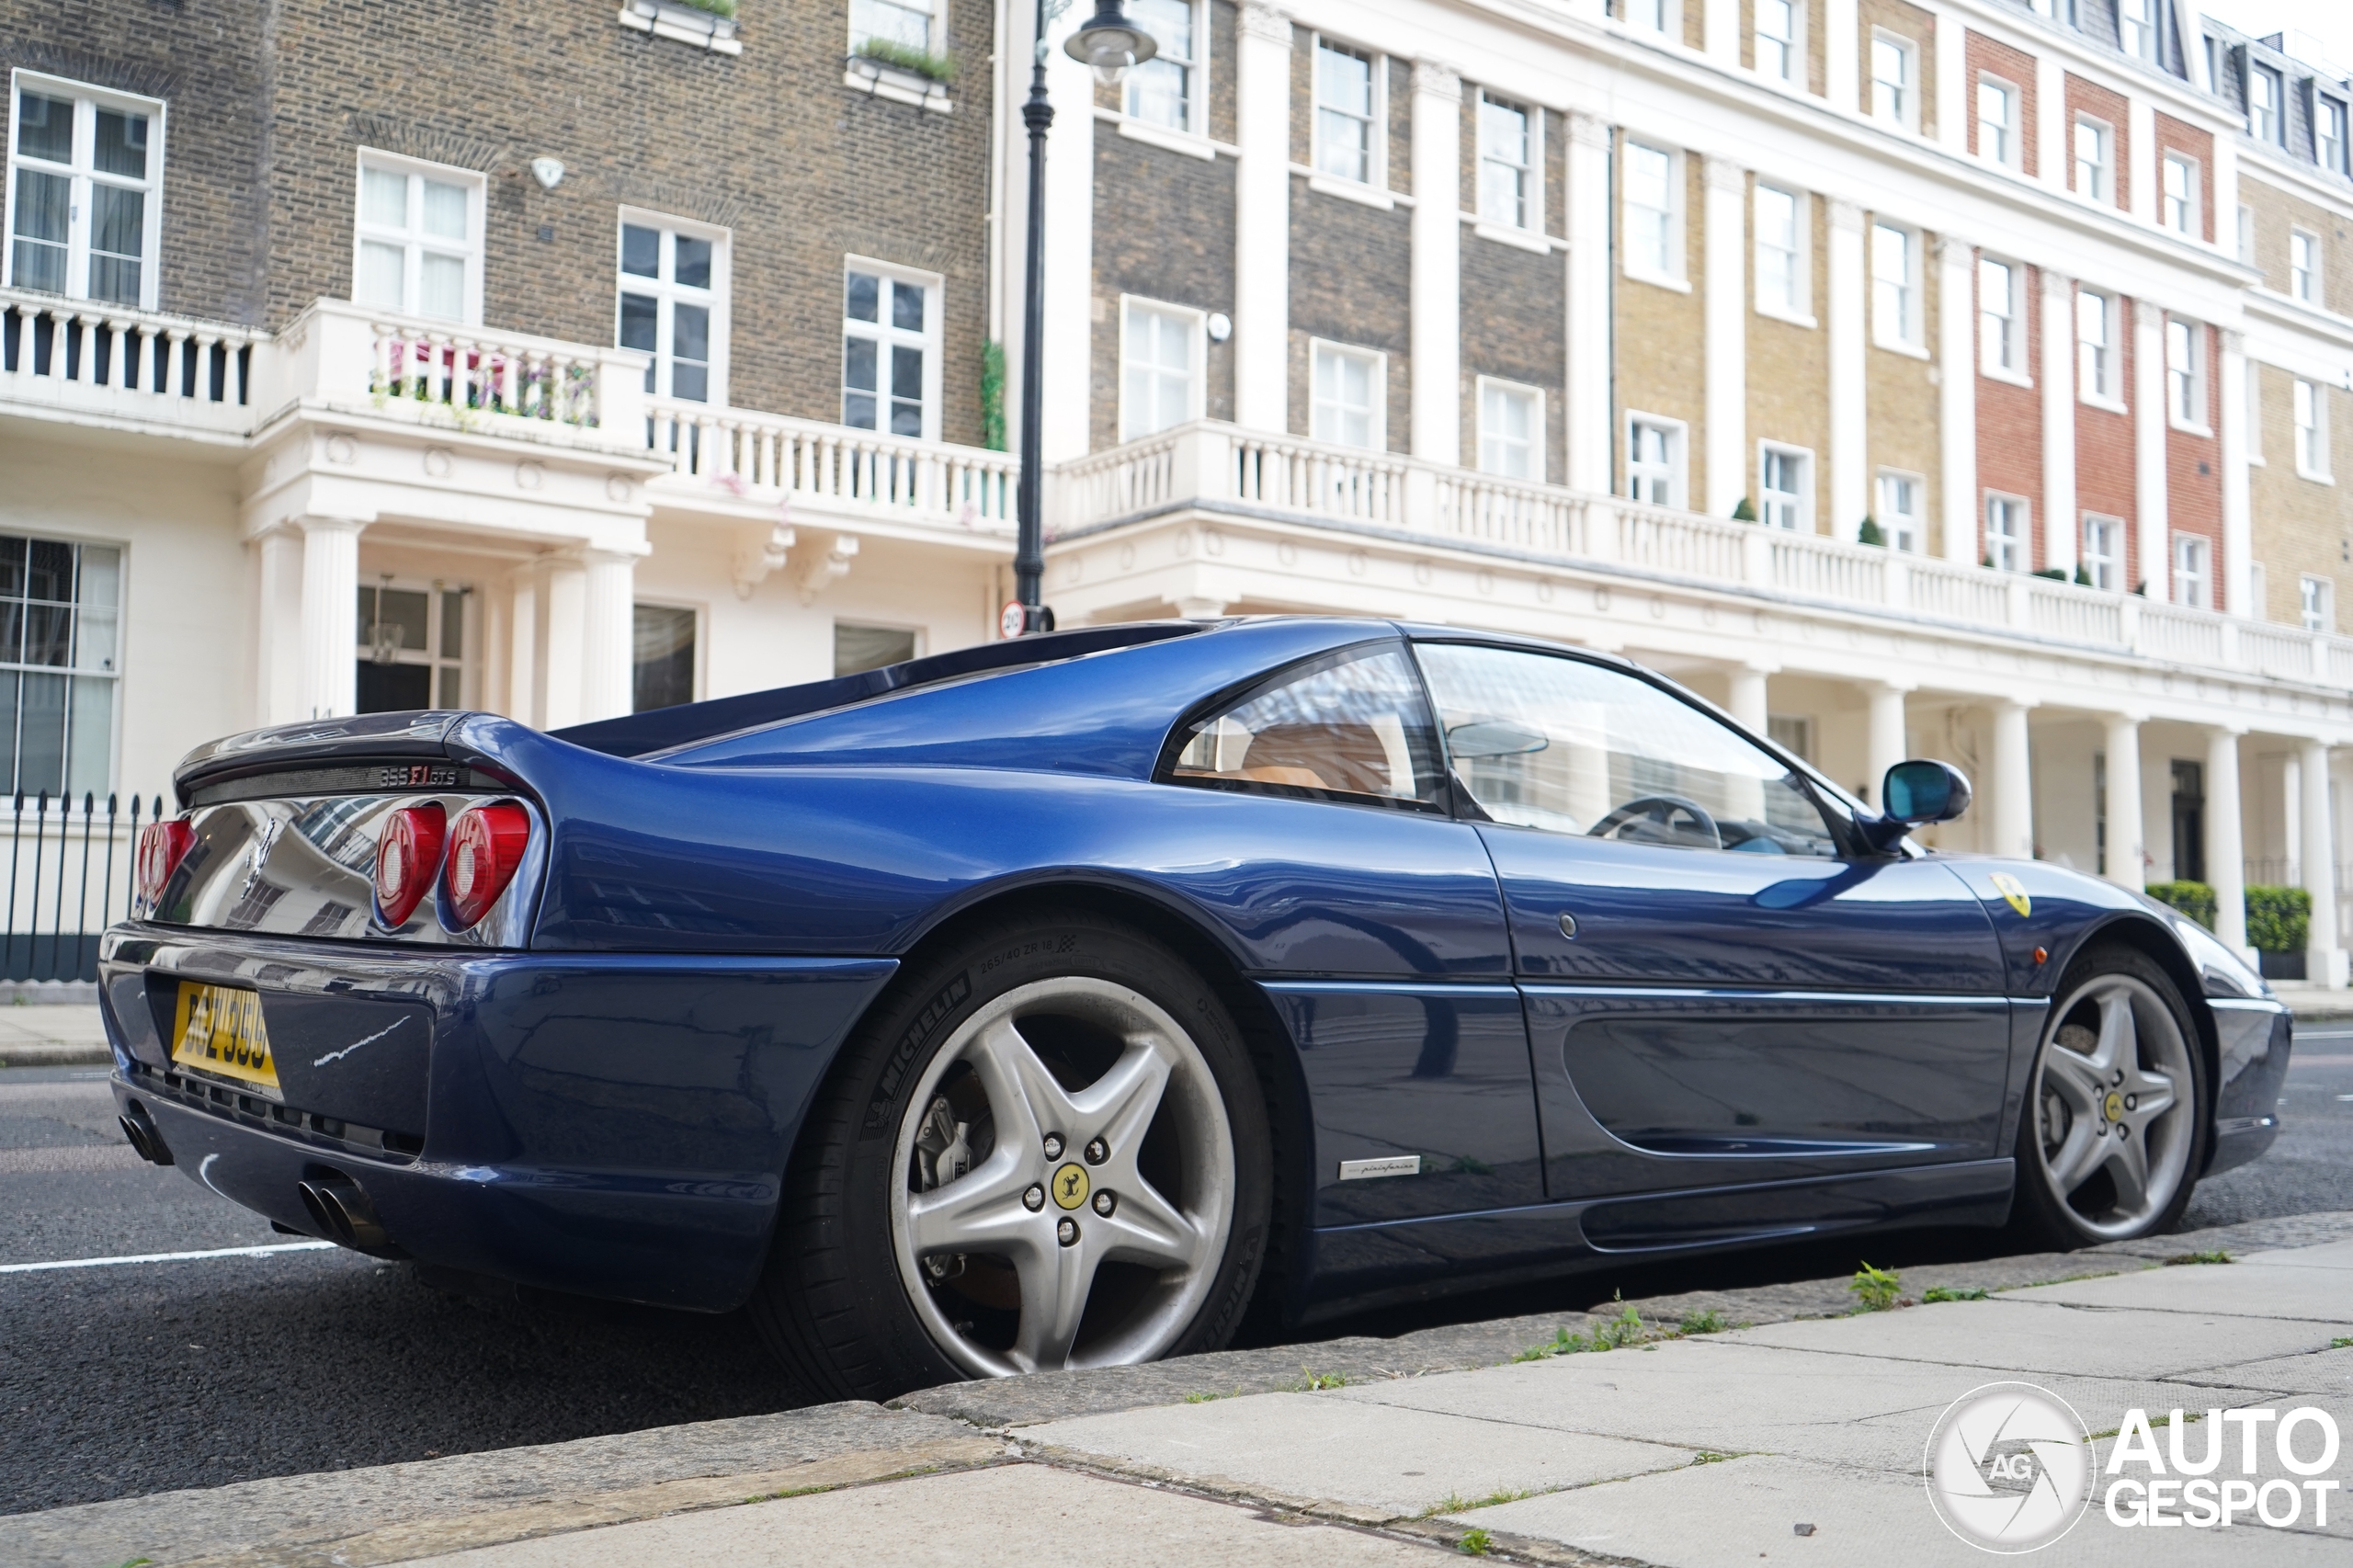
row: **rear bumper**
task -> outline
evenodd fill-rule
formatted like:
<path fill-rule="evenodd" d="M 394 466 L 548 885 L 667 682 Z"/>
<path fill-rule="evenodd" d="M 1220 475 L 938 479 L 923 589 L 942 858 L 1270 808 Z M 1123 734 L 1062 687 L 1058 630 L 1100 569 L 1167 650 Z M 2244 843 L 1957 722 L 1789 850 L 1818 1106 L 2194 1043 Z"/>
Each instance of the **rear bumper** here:
<path fill-rule="evenodd" d="M 115 1097 L 145 1106 L 183 1171 L 224 1197 L 299 1231 L 315 1232 L 295 1184 L 333 1172 L 364 1188 L 398 1252 L 430 1263 L 555 1290 L 699 1310 L 728 1310 L 748 1295 L 764 1259 L 790 1149 L 807 1105 L 844 1037 L 896 968 L 892 960 L 459 953 L 233 936 L 132 924 L 108 932 L 100 957 L 101 1006 L 117 1058 Z M 256 989 L 281 1076 L 282 1102 L 181 1073 L 167 1059 L 174 999 L 183 977 Z"/>

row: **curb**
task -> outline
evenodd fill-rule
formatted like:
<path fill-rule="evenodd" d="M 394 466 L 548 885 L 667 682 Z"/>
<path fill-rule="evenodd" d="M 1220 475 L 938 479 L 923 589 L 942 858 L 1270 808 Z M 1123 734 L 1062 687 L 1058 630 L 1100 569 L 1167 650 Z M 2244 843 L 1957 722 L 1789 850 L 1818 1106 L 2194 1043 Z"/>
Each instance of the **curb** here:
<path fill-rule="evenodd" d="M 110 1065 L 115 1058 L 107 1046 L 74 1042 L 31 1041 L 0 1046 L 0 1069 L 89 1065 Z"/>

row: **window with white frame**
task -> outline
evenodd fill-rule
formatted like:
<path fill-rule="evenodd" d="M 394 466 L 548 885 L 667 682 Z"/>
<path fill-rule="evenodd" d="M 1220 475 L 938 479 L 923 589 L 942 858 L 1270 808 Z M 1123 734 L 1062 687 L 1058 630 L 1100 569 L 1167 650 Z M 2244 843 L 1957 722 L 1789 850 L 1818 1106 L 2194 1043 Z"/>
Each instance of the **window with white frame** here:
<path fill-rule="evenodd" d="M 2250 70 L 2248 79 L 2248 130 L 2256 139 L 2277 145 L 2284 145 L 2283 83 L 2280 72 L 2259 64 Z"/>
<path fill-rule="evenodd" d="M 2298 378 L 2292 381 L 2291 392 L 2296 463 L 2301 475 L 2312 478 L 2326 478 L 2330 472 L 2325 396 L 2319 384 Z"/>
<path fill-rule="evenodd" d="M 369 152 L 360 153 L 354 302 L 389 312 L 475 324 L 480 322 L 483 181 L 477 173 Z"/>
<path fill-rule="evenodd" d="M 2029 503 L 2022 498 L 1989 493 L 1986 497 L 1984 553 L 1987 563 L 2001 571 L 2023 571 L 2027 566 L 2029 520 Z"/>
<path fill-rule="evenodd" d="M 2087 199 L 2106 203 L 2113 200 L 2112 152 L 2112 129 L 2102 121 L 2080 116 L 2073 127 L 2073 187 L 2076 194 Z"/>
<path fill-rule="evenodd" d="M 1922 511 L 1924 483 L 1919 476 L 1883 470 L 1877 476 L 1877 521 L 1889 546 L 1901 551 L 1918 552 L 1926 547 L 1925 523 Z"/>
<path fill-rule="evenodd" d="M 1540 390 L 1483 377 L 1478 380 L 1479 468 L 1484 472 L 1506 478 L 1541 482 L 1544 477 L 1543 437 L 1544 433 L 1543 394 Z"/>
<path fill-rule="evenodd" d="M 2317 235 L 2300 230 L 2291 230 L 2289 249 L 2290 291 L 2297 300 L 2318 304 L 2320 296 L 2321 243 Z"/>
<path fill-rule="evenodd" d="M 1918 302 L 1918 238 L 1913 231 L 1877 221 L 1872 224 L 1871 245 L 1873 335 L 1879 343 L 1910 347 L 1918 344 L 1922 324 Z"/>
<path fill-rule="evenodd" d="M 1811 292 L 1807 273 L 1808 199 L 1804 196 L 1759 182 L 1755 188 L 1756 274 L 1757 309 L 1770 314 L 1801 319 L 1810 316 Z"/>
<path fill-rule="evenodd" d="M 906 272 L 854 258 L 846 266 L 845 283 L 842 424 L 910 438 L 938 439 L 940 421 L 940 281 L 934 276 Z"/>
<path fill-rule="evenodd" d="M 403 581 L 386 573 L 374 583 L 360 584 L 357 591 L 357 657 L 354 709 L 360 713 L 395 712 L 426 708 L 462 709 L 467 706 L 464 687 L 467 662 L 466 588 L 440 582 Z"/>
<path fill-rule="evenodd" d="M 106 794 L 111 788 L 118 684 L 123 560 L 119 547 L 0 534 L 0 791 Z"/>
<path fill-rule="evenodd" d="M 2162 225 L 2182 234 L 2194 237 L 2200 233 L 2199 208 L 2199 166 L 2196 160 L 2181 153 L 2168 153 L 2163 158 L 2160 191 L 2160 221 Z"/>
<path fill-rule="evenodd" d="M 1674 0 L 1624 0 L 1621 14 L 1628 26 L 1662 33 L 1670 31 L 1675 17 L 1671 7 Z"/>
<path fill-rule="evenodd" d="M 2316 633 L 2331 633 L 2335 631 L 2333 581 L 2325 577 L 2304 574 L 2300 577 L 2300 607 L 2302 625 L 2305 631 Z"/>
<path fill-rule="evenodd" d="M 2088 289 L 2079 289 L 2076 297 L 2077 380 L 2080 397 L 2111 404 L 2120 402 L 2119 357 L 2116 350 L 2118 306 L 2115 297 Z"/>
<path fill-rule="evenodd" d="M 1318 38 L 1314 52 L 1315 166 L 1320 173 L 1361 184 L 1374 184 L 1377 168 L 1375 70 L 1372 57 Z"/>
<path fill-rule="evenodd" d="M 2118 0 L 2118 17 L 2120 45 L 2125 53 L 2145 60 L 2156 60 L 2158 51 L 2157 10 L 2160 0 Z"/>
<path fill-rule="evenodd" d="M 1870 114 L 1881 122 L 1902 129 L 1912 129 L 1916 118 L 1916 49 L 1911 41 L 1885 32 L 1874 31 L 1870 47 Z"/>
<path fill-rule="evenodd" d="M 1677 159 L 1672 153 L 1631 141 L 1626 144 L 1626 267 L 1631 276 L 1680 281 L 1683 274 L 1681 235 L 1681 194 Z"/>
<path fill-rule="evenodd" d="M 873 42 L 923 55 L 936 54 L 932 35 L 936 17 L 931 0 L 849 0 L 850 43 L 853 51 Z"/>
<path fill-rule="evenodd" d="M 649 214 L 630 213 L 620 226 L 618 344 L 651 356 L 644 387 L 648 392 L 692 401 L 724 403 L 723 345 L 725 335 L 725 233 Z"/>
<path fill-rule="evenodd" d="M 1532 230 L 1540 227 L 1537 174 L 1539 158 L 1532 114 L 1529 109 L 1480 94 L 1477 109 L 1479 165 L 1478 210 L 1481 220 L 1509 228 Z"/>
<path fill-rule="evenodd" d="M 1385 444 L 1385 356 L 1376 352 L 1320 342 L 1312 345 L 1311 432 L 1317 440 L 1378 450 Z"/>
<path fill-rule="evenodd" d="M 5 280 L 14 287 L 134 307 L 155 308 L 161 214 L 164 104 L 17 73 L 8 146 L 8 244 Z"/>
<path fill-rule="evenodd" d="M 2323 168 L 2339 175 L 2353 173 L 2353 166 L 2348 166 L 2347 107 L 2343 101 L 2316 95 L 2314 119 L 2316 160 Z"/>
<path fill-rule="evenodd" d="M 1981 366 L 1983 372 L 2001 379 L 2022 380 L 2026 374 L 2021 279 L 2022 269 L 2006 262 L 1981 256 L 1978 268 Z"/>
<path fill-rule="evenodd" d="M 2200 536 L 2177 533 L 2173 538 L 2172 568 L 2172 601 L 2177 604 L 2199 608 L 2211 608 L 2211 546 L 2209 540 Z"/>
<path fill-rule="evenodd" d="M 1198 131 L 1200 27 L 1196 0 L 1133 0 L 1128 12 L 1133 22 L 1150 34 L 1157 46 L 1154 58 L 1128 71 L 1125 80 L 1125 113 L 1135 119 L 1178 131 Z"/>
<path fill-rule="evenodd" d="M 2089 513 L 2085 517 L 2080 561 L 2090 586 L 2106 591 L 2119 591 L 2122 583 L 2125 526 L 2121 518 Z"/>
<path fill-rule="evenodd" d="M 1982 158 L 2008 166 L 2017 164 L 2020 139 L 2017 121 L 2018 95 L 2015 85 L 1992 76 L 1980 76 L 1976 88 L 1977 153 Z"/>
<path fill-rule="evenodd" d="M 641 712 L 693 702 L 696 699 L 698 612 L 690 607 L 641 603 L 632 606 L 632 712 Z"/>
<path fill-rule="evenodd" d="M 1811 454 L 1796 449 L 1760 443 L 1759 473 L 1759 520 L 1767 527 L 1788 531 L 1811 532 Z"/>
<path fill-rule="evenodd" d="M 2202 382 L 2201 331 L 2195 324 L 2167 317 L 2165 333 L 2168 413 L 2176 423 L 2196 426 L 2203 426 L 2204 403 Z"/>
<path fill-rule="evenodd" d="M 1777 81 L 1796 82 L 1802 55 L 1800 44 L 1800 9 L 1795 0 L 1754 0 L 1756 71 Z"/>
<path fill-rule="evenodd" d="M 1122 301 L 1120 439 L 1132 440 L 1196 418 L 1203 405 L 1204 316 L 1198 311 L 1131 299 Z"/>
<path fill-rule="evenodd" d="M 1686 427 L 1683 423 L 1634 413 L 1627 417 L 1628 495 L 1635 501 L 1677 509 L 1685 506 L 1685 453 Z"/>

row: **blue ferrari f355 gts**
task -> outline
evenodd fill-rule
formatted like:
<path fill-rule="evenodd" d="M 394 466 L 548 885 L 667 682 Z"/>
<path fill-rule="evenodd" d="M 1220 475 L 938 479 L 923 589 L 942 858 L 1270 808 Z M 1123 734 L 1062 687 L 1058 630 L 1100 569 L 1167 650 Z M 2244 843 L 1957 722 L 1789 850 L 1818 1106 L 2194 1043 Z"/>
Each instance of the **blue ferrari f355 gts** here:
<path fill-rule="evenodd" d="M 101 983 L 123 1129 L 136 1148 L 289 1229 L 444 1273 L 707 1312 L 747 1307 L 786 1365 L 814 1392 L 871 1398 L 944 1380 L 1146 1361 L 1380 1302 L 1648 1257 L 1910 1224 L 2016 1225 L 2047 1246 L 2139 1236 L 2176 1222 L 2200 1177 L 2253 1158 L 2273 1140 L 2291 1019 L 2240 957 L 2166 907 L 2055 866 L 1924 852 L 1906 830 L 1963 811 L 1968 781 L 1937 761 L 1896 765 L 1876 811 L 1672 683 L 1615 657 L 1535 641 L 1371 620 L 1287 618 L 1099 628 L 986 645 L 846 677 L 544 733 L 479 712 L 393 713 L 263 730 L 201 747 L 176 772 L 181 810 L 140 844 L 138 917 L 107 933 Z"/>

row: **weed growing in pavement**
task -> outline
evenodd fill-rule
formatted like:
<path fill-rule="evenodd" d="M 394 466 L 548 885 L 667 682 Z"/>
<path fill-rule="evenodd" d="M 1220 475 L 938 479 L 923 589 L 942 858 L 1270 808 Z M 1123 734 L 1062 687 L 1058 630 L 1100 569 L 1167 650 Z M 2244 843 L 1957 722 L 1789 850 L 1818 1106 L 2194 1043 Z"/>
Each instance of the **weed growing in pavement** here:
<path fill-rule="evenodd" d="M 2162 1261 L 2165 1267 L 2190 1265 L 2228 1265 L 2234 1261 L 2227 1252 L 2219 1250 L 2190 1253 L 2168 1257 Z"/>
<path fill-rule="evenodd" d="M 1988 1299 L 1989 1291 L 1982 1288 L 1971 1288 L 1960 1289 L 1937 1286 L 1927 1289 L 1922 1299 L 1925 1303 L 1953 1301 L 1981 1301 Z"/>
<path fill-rule="evenodd" d="M 1678 1325 L 1677 1332 L 1686 1336 L 1722 1332 L 1729 1326 L 1716 1310 L 1709 1309 L 1699 1312 L 1686 1314 Z"/>
<path fill-rule="evenodd" d="M 1499 1488 L 1483 1496 L 1467 1499 L 1453 1493 L 1422 1511 L 1421 1517 L 1429 1518 L 1522 1500 L 1539 1494 L 1531 1490 L 1512 1488 Z"/>
<path fill-rule="evenodd" d="M 1458 1551 L 1471 1555 L 1485 1555 L 1492 1550 L 1493 1542 L 1490 1534 L 1483 1528 L 1474 1528 L 1467 1533 L 1458 1544 Z"/>
<path fill-rule="evenodd" d="M 1198 1391 L 1187 1393 L 1184 1397 L 1184 1403 L 1197 1404 L 1231 1397 L 1238 1397 L 1247 1391 L 1240 1389 L 1228 1391 Z"/>
<path fill-rule="evenodd" d="M 2329 1348 L 2336 1349 L 2353 1347 L 2353 1337 L 2340 1336 L 2332 1339 Z"/>
<path fill-rule="evenodd" d="M 1318 1373 L 1302 1365 L 1302 1381 L 1291 1386 L 1290 1392 L 1317 1392 L 1347 1387 L 1349 1380 L 1342 1373 Z"/>
<path fill-rule="evenodd" d="M 1881 1312 L 1893 1310 L 1900 1301 L 1901 1282 L 1899 1271 L 1878 1269 L 1864 1260 L 1854 1275 L 1847 1288 L 1859 1300 L 1860 1311 Z"/>
<path fill-rule="evenodd" d="M 1730 1453 L 1703 1450 L 1696 1454 L 1691 1463 L 1695 1466 L 1723 1462 L 1736 1456 Z"/>
<path fill-rule="evenodd" d="M 2173 1418 L 2171 1413 L 2152 1415 L 2148 1421 L 2152 1428 L 2165 1428 L 2171 1425 Z M 2118 1437 L 2121 1428 L 2111 1428 L 2101 1432 L 2091 1434 L 2090 1438 L 2094 1441 Z M 2186 1413 L 2182 1418 L 2184 1426 L 2202 1421 L 2202 1413 Z"/>

